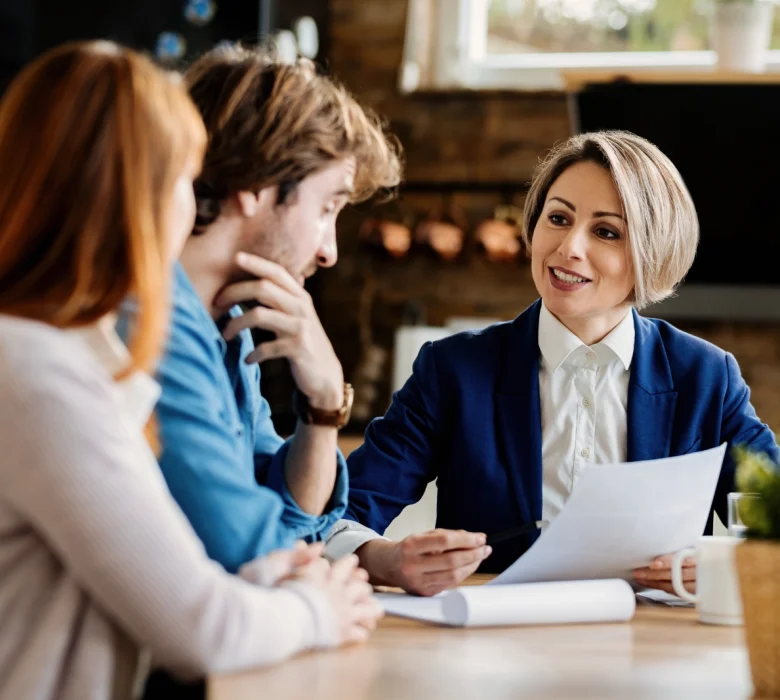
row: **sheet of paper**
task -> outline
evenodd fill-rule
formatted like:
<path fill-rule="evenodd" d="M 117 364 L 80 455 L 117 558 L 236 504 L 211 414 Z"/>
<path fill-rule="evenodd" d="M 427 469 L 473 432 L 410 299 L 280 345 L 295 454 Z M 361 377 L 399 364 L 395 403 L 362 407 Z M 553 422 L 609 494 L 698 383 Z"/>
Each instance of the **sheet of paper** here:
<path fill-rule="evenodd" d="M 465 586 L 428 599 L 400 594 L 380 594 L 376 595 L 388 614 L 449 626 L 500 626 L 623 622 L 632 619 L 636 606 L 634 592 L 629 584 L 619 579 L 612 580 L 578 581 L 508 585 L 495 587 L 479 586 Z"/>
<path fill-rule="evenodd" d="M 443 594 L 431 597 L 421 597 L 398 593 L 375 593 L 375 597 L 382 606 L 386 614 L 440 624 L 446 624 L 442 608 L 442 600 Z"/>
<path fill-rule="evenodd" d="M 608 578 L 621 578 L 632 582 L 632 570 L 648 565 L 654 557 L 695 545 L 706 525 L 726 448 L 725 443 L 719 447 L 697 453 L 664 459 L 611 465 L 593 465 L 583 472 L 563 510 L 544 531 L 534 545 L 503 573 L 487 585 Z"/>
<path fill-rule="evenodd" d="M 643 603 L 668 606 L 671 607 L 695 607 L 693 603 L 687 601 L 675 595 L 656 589 L 647 589 L 636 592 L 636 596 L 638 601 Z"/>

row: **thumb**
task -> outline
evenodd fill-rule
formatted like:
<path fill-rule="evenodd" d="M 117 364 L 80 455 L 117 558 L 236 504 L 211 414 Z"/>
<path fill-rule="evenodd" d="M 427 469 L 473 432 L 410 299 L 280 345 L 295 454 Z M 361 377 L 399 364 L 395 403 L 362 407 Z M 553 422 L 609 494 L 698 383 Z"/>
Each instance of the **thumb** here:
<path fill-rule="evenodd" d="M 650 564 L 650 568 L 656 570 L 667 569 L 671 568 L 671 564 L 674 557 L 673 553 L 656 557 Z"/>
<path fill-rule="evenodd" d="M 297 547 L 292 550 L 277 550 L 243 565 L 239 570 L 239 576 L 244 579 L 259 586 L 270 587 L 276 585 L 280 580 L 289 576 L 300 564 L 296 563 L 298 558 L 308 556 L 305 550 Z"/>
<path fill-rule="evenodd" d="M 321 556 L 324 550 L 324 543 L 307 544 L 299 540 L 296 543 L 294 550 L 291 551 L 290 564 L 292 570 L 309 564 L 313 561 Z"/>

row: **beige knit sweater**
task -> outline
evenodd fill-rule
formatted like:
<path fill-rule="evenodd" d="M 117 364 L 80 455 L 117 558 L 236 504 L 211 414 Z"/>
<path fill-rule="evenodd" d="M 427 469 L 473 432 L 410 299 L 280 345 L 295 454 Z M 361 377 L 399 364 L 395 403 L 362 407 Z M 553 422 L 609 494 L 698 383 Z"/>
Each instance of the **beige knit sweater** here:
<path fill-rule="evenodd" d="M 132 696 L 141 649 L 148 649 L 156 662 L 187 677 L 272 663 L 305 649 L 329 646 L 336 642 L 336 624 L 330 604 L 318 591 L 298 583 L 265 590 L 228 574 L 206 556 L 203 547 L 169 493 L 154 458 L 140 434 L 160 391 L 153 379 L 138 374 L 117 385 L 111 377 L 127 360 L 126 350 L 111 329 L 111 319 L 81 331 L 63 331 L 44 324 L 0 315 L 0 700 L 123 700 Z"/>

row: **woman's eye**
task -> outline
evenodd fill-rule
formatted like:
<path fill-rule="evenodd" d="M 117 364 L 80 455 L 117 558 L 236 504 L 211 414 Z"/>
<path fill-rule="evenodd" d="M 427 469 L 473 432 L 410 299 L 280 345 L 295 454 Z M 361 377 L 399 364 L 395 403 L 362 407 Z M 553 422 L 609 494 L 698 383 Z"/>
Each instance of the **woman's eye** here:
<path fill-rule="evenodd" d="M 598 228 L 595 233 L 601 238 L 607 240 L 616 240 L 620 239 L 620 235 L 614 231 L 606 228 Z"/>
<path fill-rule="evenodd" d="M 559 226 L 564 225 L 568 222 L 565 216 L 558 214 L 553 213 L 548 216 L 548 220 L 554 225 Z"/>

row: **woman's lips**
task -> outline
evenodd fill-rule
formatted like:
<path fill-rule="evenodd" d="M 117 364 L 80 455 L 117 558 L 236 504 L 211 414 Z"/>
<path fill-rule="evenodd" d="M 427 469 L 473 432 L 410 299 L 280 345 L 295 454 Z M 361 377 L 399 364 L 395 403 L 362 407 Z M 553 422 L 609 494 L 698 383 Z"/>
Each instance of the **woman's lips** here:
<path fill-rule="evenodd" d="M 563 268 L 548 268 L 548 269 L 551 285 L 555 288 L 562 291 L 575 291 L 582 288 L 591 282 L 587 279 Z M 567 277 L 577 277 L 584 281 L 574 281 L 562 279 L 554 273 L 556 269 L 566 274 Z"/>

